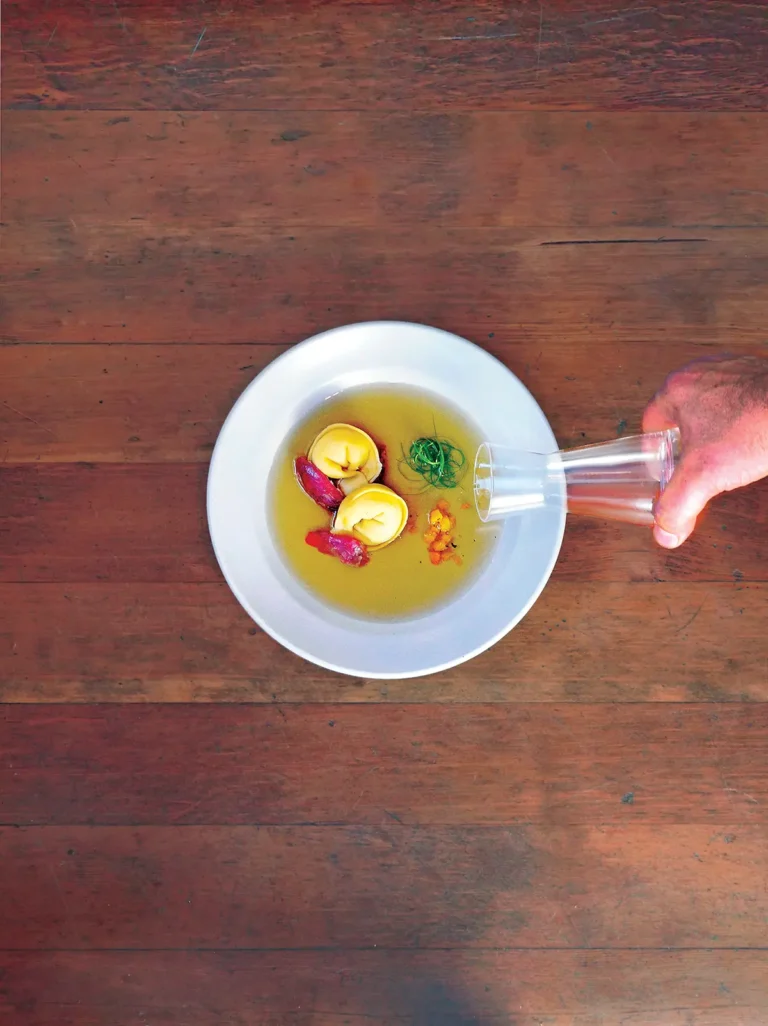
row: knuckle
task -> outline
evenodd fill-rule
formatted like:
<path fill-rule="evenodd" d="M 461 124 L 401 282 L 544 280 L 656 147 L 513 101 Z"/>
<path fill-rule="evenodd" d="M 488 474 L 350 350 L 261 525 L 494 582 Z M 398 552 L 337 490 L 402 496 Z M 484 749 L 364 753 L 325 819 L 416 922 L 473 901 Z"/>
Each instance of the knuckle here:
<path fill-rule="evenodd" d="M 717 469 L 717 457 L 709 447 L 694 447 L 686 453 L 685 463 L 687 472 L 690 477 L 695 478 L 703 477 L 707 476 Z"/>

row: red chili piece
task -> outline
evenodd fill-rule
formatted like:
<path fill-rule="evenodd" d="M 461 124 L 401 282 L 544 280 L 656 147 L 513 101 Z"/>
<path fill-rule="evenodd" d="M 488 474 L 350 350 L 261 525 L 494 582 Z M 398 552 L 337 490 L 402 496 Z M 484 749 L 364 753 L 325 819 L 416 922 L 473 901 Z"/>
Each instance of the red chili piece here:
<path fill-rule="evenodd" d="M 312 531 L 308 533 L 305 540 L 307 544 L 318 549 L 321 553 L 334 556 L 347 565 L 359 567 L 365 566 L 369 561 L 369 557 L 366 547 L 357 539 L 350 535 L 333 534 L 330 530 L 322 529 Z"/>
<path fill-rule="evenodd" d="M 343 493 L 333 484 L 331 480 L 304 456 L 298 456 L 295 460 L 295 473 L 302 488 L 317 504 L 328 511 L 333 511 L 338 508 L 344 497 Z"/>

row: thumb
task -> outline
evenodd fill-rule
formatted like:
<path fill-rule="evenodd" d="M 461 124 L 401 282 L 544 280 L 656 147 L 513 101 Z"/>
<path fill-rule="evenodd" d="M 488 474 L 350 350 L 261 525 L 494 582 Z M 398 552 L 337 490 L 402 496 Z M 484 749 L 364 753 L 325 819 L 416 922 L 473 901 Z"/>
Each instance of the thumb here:
<path fill-rule="evenodd" d="M 682 544 L 694 530 L 697 518 L 706 505 L 720 490 L 715 483 L 714 476 L 694 455 L 683 455 L 669 483 L 656 503 L 654 537 L 663 548 L 675 548 Z"/>

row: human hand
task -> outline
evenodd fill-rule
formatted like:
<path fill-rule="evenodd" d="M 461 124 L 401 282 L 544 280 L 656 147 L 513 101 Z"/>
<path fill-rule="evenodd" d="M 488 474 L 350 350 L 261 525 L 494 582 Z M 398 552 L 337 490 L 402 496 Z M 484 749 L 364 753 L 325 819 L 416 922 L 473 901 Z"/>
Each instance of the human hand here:
<path fill-rule="evenodd" d="M 721 492 L 736 489 L 768 476 L 768 360 L 755 357 L 719 357 L 699 360 L 673 373 L 645 411 L 642 429 L 647 432 L 663 430 L 675 425 L 680 428 L 682 454 L 671 479 L 656 505 L 655 539 L 663 547 L 674 548 L 683 543 L 694 529 L 697 517 L 709 501 Z"/>

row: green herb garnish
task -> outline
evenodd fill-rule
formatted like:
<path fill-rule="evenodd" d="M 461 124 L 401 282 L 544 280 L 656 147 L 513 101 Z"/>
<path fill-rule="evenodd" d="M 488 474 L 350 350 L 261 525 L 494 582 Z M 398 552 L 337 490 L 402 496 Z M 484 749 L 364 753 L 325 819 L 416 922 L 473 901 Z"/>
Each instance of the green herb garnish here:
<path fill-rule="evenodd" d="M 466 458 L 463 452 L 447 440 L 434 436 L 419 438 L 412 442 L 408 454 L 403 453 L 403 463 L 413 472 L 423 478 L 428 486 L 443 489 L 451 489 L 457 486 L 466 468 Z"/>

